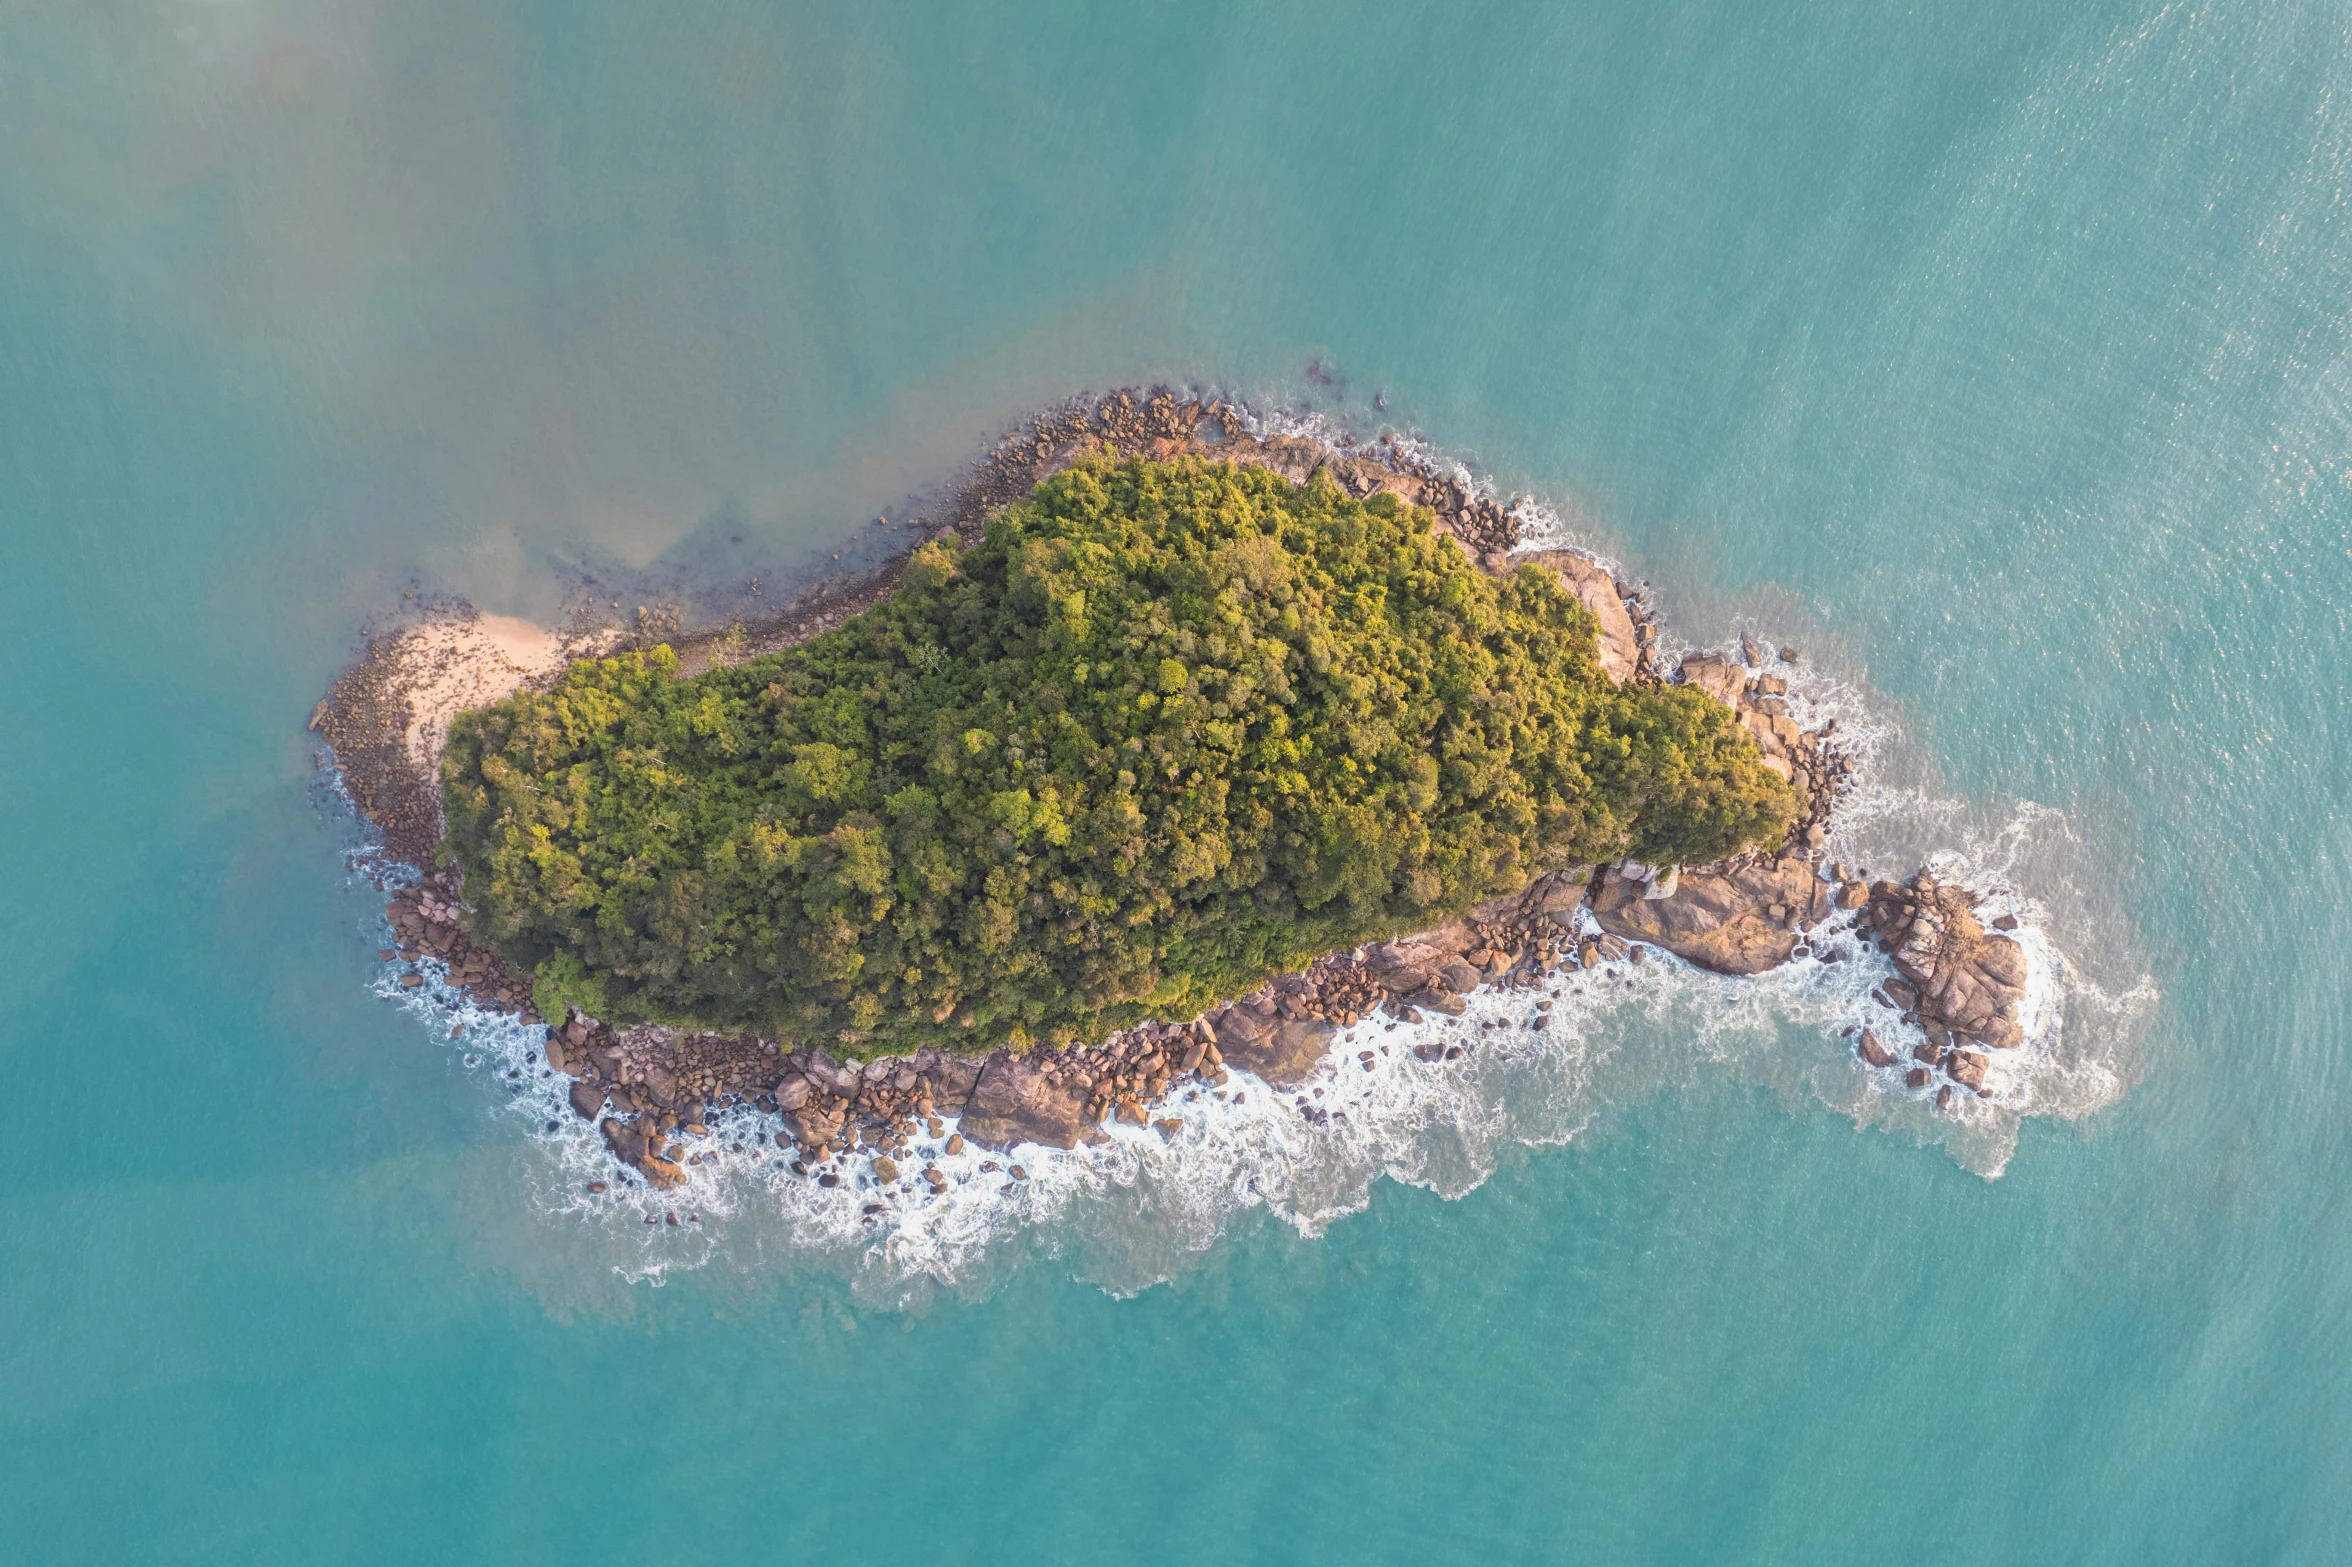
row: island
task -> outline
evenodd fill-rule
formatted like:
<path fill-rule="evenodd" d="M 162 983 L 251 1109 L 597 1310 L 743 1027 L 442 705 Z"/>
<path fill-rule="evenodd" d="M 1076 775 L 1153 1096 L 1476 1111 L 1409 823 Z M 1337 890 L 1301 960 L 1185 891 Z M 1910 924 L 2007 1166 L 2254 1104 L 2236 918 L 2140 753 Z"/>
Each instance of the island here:
<path fill-rule="evenodd" d="M 1460 1013 L 1466 992 L 1527 984 L 1556 966 L 1648 961 L 1650 948 L 1729 974 L 1869 945 L 1890 956 L 1888 1037 L 1917 1035 L 1907 1063 L 1863 1029 L 1857 1057 L 1941 1098 L 1987 1091 L 1988 1052 L 2017 1045 L 2023 953 L 1929 875 L 1880 883 L 1819 860 L 1828 816 L 1852 771 L 1829 733 L 1799 731 L 1756 647 L 1660 666 L 1645 600 L 1580 551 L 1523 547 L 1517 514 L 1398 442 L 1348 450 L 1251 431 L 1236 409 L 1157 391 L 1054 410 L 999 446 L 951 496 L 942 528 L 867 580 L 829 584 L 755 635 L 561 637 L 463 612 L 379 638 L 314 713 L 358 804 L 420 876 L 388 904 L 408 985 L 434 977 L 548 1024 L 547 1056 L 619 1162 L 659 1188 L 683 1182 L 685 1146 L 713 1105 L 756 1104 L 811 1180 L 839 1184 L 854 1154 L 884 1183 L 923 1129 L 995 1149 L 1098 1140 L 1105 1119 L 1176 1129 L 1155 1107 L 1175 1083 L 1244 1069 L 1279 1090 L 1324 1069 L 1336 1031 L 1373 1014 Z"/>

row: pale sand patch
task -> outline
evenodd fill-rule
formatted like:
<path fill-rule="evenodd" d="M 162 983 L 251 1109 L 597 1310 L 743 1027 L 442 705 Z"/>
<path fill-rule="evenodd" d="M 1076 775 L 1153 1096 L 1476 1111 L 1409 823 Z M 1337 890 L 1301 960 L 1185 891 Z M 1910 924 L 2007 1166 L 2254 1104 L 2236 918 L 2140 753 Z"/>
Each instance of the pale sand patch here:
<path fill-rule="evenodd" d="M 598 656 L 619 640 L 619 632 L 608 631 L 585 636 L 567 636 L 515 617 L 479 615 L 418 626 L 401 633 L 390 651 L 390 662 L 401 672 L 409 716 L 405 739 L 409 755 L 424 779 L 436 779 L 450 724 L 458 714 L 486 706 L 532 683 L 551 683 L 573 660 Z"/>

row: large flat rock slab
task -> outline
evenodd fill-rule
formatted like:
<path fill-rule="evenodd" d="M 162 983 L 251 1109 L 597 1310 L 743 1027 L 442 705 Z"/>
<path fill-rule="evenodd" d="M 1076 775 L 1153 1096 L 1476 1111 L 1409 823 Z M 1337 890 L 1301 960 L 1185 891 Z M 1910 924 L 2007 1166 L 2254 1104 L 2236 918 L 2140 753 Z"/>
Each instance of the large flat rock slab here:
<path fill-rule="evenodd" d="M 1086 1113 L 1086 1090 L 1071 1082 L 1049 1077 L 1037 1060 L 1001 1051 L 986 1059 L 958 1126 L 969 1142 L 999 1152 L 1025 1141 L 1066 1149 L 1073 1148 L 1097 1127 Z"/>
<path fill-rule="evenodd" d="M 1227 1065 L 1251 1071 L 1270 1086 L 1282 1090 L 1292 1089 L 1313 1076 L 1326 1057 L 1337 1028 L 1321 1017 L 1286 1020 L 1253 1037 L 1231 1037 L 1220 1034 L 1220 1048 Z"/>
<path fill-rule="evenodd" d="M 1592 904 L 1594 915 L 1603 928 L 1623 938 L 1655 944 L 1706 970 L 1729 975 L 1753 975 L 1787 962 L 1800 937 L 1795 923 L 1819 921 L 1830 912 L 1829 890 L 1805 861 L 1790 859 L 1720 872 L 1682 871 L 1674 894 L 1660 899 L 1645 898 L 1647 883 L 1609 876 Z"/>

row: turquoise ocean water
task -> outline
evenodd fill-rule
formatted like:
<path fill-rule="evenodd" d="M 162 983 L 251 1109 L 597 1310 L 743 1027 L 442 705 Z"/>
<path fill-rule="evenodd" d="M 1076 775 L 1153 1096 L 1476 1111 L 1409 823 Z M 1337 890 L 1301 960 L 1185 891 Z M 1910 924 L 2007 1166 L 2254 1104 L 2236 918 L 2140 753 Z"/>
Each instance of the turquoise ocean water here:
<path fill-rule="evenodd" d="M 2352 540 L 2352 21 L 2328 4 L 958 6 L 21 2 L 0 7 L 0 1116 L 0 1557 L 12 1561 L 2339 1562 L 2352 1555 L 2352 1266 L 2345 677 Z M 1837 995 L 1682 984 L 1583 1007 L 1554 1043 L 1319 1143 L 1207 1146 L 869 1257 L 736 1188 L 685 1234 L 571 1206 L 573 1152 L 508 1103 L 492 1031 L 464 1039 L 379 997 L 372 897 L 301 725 L 368 619 L 417 589 L 545 616 L 577 580 L 784 578 L 835 551 L 1022 412 L 1083 386 L 1206 383 L 1373 431 L 1382 416 L 1469 460 L 1652 583 L 1673 633 L 1705 644 L 1743 627 L 1804 646 L 1814 695 L 1874 747 L 1851 847 L 1882 865 L 1941 850 L 2015 891 L 2054 961 L 2050 1045 L 2010 1112 L 1956 1129 L 1863 1084 L 1834 1038 Z"/>

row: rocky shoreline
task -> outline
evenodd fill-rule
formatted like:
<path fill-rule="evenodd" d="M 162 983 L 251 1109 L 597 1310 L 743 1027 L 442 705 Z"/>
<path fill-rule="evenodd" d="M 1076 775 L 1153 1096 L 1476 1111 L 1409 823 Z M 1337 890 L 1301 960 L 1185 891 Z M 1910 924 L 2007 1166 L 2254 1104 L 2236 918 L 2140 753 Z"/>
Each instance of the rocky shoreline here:
<path fill-rule="evenodd" d="M 1158 390 L 1071 403 L 1035 418 L 976 463 L 936 514 L 942 528 L 974 538 L 989 512 L 1092 449 L 1164 459 L 1192 451 L 1264 467 L 1303 483 L 1320 468 L 1354 496 L 1386 490 L 1436 513 L 1437 524 L 1491 571 L 1546 565 L 1597 616 L 1602 666 L 1616 680 L 1690 682 L 1735 709 L 1772 768 L 1802 787 L 1810 805 L 1782 851 L 1707 867 L 1588 866 L 1549 874 L 1440 928 L 1326 957 L 1198 1018 L 1135 1027 L 1094 1046 L 972 1056 L 932 1049 L 858 1063 L 787 1041 L 568 1017 L 546 1020 L 548 1066 L 571 1079 L 571 1109 L 598 1126 L 615 1162 L 661 1190 L 684 1183 L 714 1109 L 741 1103 L 778 1116 L 794 1171 L 829 1187 L 863 1173 L 879 1185 L 946 1187 L 936 1165 L 912 1168 L 919 1143 L 1006 1153 L 1024 1142 L 1068 1149 L 1104 1138 L 1107 1119 L 1174 1135 L 1182 1125 L 1160 1102 L 1192 1081 L 1221 1087 L 1236 1070 L 1286 1093 L 1326 1069 L 1337 1032 L 1370 1016 L 1460 1015 L 1473 991 L 1528 988 L 1559 968 L 1647 962 L 1654 947 L 1712 972 L 1748 976 L 1799 958 L 1841 962 L 1871 946 L 1891 958 L 1895 974 L 1874 991 L 1889 1037 L 1920 1037 L 1904 1058 L 1869 1027 L 1856 1030 L 1856 1055 L 1952 1110 L 1960 1093 L 1987 1095 L 1993 1052 L 2018 1046 L 2026 960 L 2006 921 L 1979 922 L 1974 897 L 1923 872 L 1900 884 L 1821 860 L 1829 814 L 1853 776 L 1830 725 L 1804 732 L 1787 712 L 1785 671 L 1797 652 L 1742 646 L 1659 667 L 1657 624 L 1642 594 L 1578 551 L 1519 549 L 1524 517 L 1394 440 L 1338 450 L 1297 436 L 1257 436 L 1244 409 Z M 441 836 L 432 746 L 421 741 L 417 693 L 465 654 L 410 627 L 376 638 L 313 714 L 358 807 L 384 834 L 388 853 L 413 867 L 432 866 Z M 454 870 L 426 870 L 387 904 L 404 988 L 422 988 L 428 959 L 477 1004 L 535 1021 L 528 981 L 467 935 L 461 884 Z M 769 622 L 672 640 L 691 667 L 793 645 L 865 609 L 895 587 L 904 555 L 859 578 L 823 582 Z M 505 658 L 505 690 L 561 674 L 561 657 L 548 669 Z M 565 640 L 561 654 L 631 645 L 627 629 Z M 1424 1041 L 1424 1060 L 1469 1048 Z"/>

